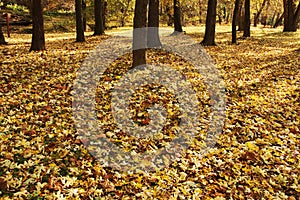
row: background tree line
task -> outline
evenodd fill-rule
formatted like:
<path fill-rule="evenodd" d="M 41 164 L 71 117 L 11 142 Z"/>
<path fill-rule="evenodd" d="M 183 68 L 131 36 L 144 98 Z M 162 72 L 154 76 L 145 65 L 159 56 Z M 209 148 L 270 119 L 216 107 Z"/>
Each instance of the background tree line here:
<path fill-rule="evenodd" d="M 283 31 L 296 31 L 299 25 L 300 3 L 296 0 L 258 0 L 163 0 L 159 1 L 154 1 L 156 5 L 160 24 L 170 26 L 174 25 L 176 31 L 182 32 L 182 26 L 191 25 L 199 25 L 205 22 L 206 30 L 202 43 L 205 45 L 214 45 L 215 27 L 217 23 L 232 23 L 232 42 L 236 43 L 236 25 L 239 31 L 244 31 L 244 37 L 250 37 L 250 23 L 256 26 L 260 23 L 265 26 L 268 25 L 275 27 L 281 24 L 285 25 Z M 75 13 L 76 19 L 76 41 L 80 42 L 84 42 L 84 32 L 89 24 L 94 31 L 94 35 L 101 35 L 111 22 L 116 24 L 112 27 L 132 25 L 134 14 L 136 12 L 138 1 L 130 0 L 68 0 L 64 1 L 44 0 L 1 0 L 2 9 L 9 5 L 17 4 L 26 7 L 30 12 L 33 25 L 31 50 L 40 50 L 45 49 L 43 19 L 45 12 L 56 11 L 62 10 Z M 0 31 L 0 43 L 5 44 L 5 39 L 1 28 Z M 148 17 L 151 23 L 152 20 L 150 12 Z M 152 0 L 147 3 L 147 7 L 151 5 Z"/>

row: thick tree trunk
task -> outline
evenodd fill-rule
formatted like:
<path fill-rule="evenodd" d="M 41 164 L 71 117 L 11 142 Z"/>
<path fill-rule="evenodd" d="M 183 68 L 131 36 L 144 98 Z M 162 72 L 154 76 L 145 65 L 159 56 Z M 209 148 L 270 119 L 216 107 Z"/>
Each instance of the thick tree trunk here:
<path fill-rule="evenodd" d="M 2 27 L 0 23 L 0 45 L 7 44 L 7 41 L 6 43 L 4 35 L 2 31 Z"/>
<path fill-rule="evenodd" d="M 43 10 L 41 2 L 41 0 L 32 0 L 32 17 L 33 25 L 32 40 L 31 44 L 30 51 L 36 51 L 45 50 L 45 42 L 44 29 Z"/>
<path fill-rule="evenodd" d="M 135 4 L 134 19 L 133 43 L 133 67 L 146 64 L 146 55 L 147 37 L 147 33 L 146 29 L 147 25 L 147 10 L 148 0 L 137 0 Z M 142 28 L 144 29 L 139 29 Z"/>
<path fill-rule="evenodd" d="M 287 32 L 294 30 L 293 29 L 292 25 L 293 17 L 292 13 L 293 11 L 293 1 L 291 0 L 283 0 L 284 4 L 284 30 L 282 31 Z"/>
<path fill-rule="evenodd" d="M 83 42 L 85 41 L 84 34 L 83 20 L 82 7 L 82 0 L 75 0 L 75 4 L 76 18 L 76 42 Z"/>
<path fill-rule="evenodd" d="M 216 20 L 216 16 L 217 0 L 208 0 L 208 7 L 207 11 L 206 22 L 205 33 L 203 41 L 200 43 L 206 46 L 215 45 L 215 32 Z"/>
<path fill-rule="evenodd" d="M 259 19 L 260 15 L 266 4 L 268 0 L 264 0 L 261 6 L 258 11 L 255 15 L 254 20 L 254 27 L 258 27 L 257 26 Z"/>
<path fill-rule="evenodd" d="M 237 39 L 236 32 L 237 20 L 238 12 L 240 1 L 241 0 L 235 0 L 235 5 L 233 14 L 232 23 L 232 43 L 235 44 Z"/>
<path fill-rule="evenodd" d="M 86 10 L 86 4 L 85 0 L 82 0 L 82 6 L 83 20 L 83 26 L 85 32 L 86 30 L 87 25 Z"/>
<path fill-rule="evenodd" d="M 159 34 L 159 0 L 149 0 L 149 4 L 148 19 L 148 27 L 156 27 L 148 29 L 147 40 L 147 46 L 148 48 L 161 47 L 162 45 L 160 41 Z"/>
<path fill-rule="evenodd" d="M 102 13 L 103 9 L 103 7 L 102 9 L 103 4 L 101 0 L 95 0 L 94 3 L 94 10 L 95 22 L 94 35 L 100 35 L 104 34 L 104 30 L 103 17 L 102 19 L 103 15 Z"/>
<path fill-rule="evenodd" d="M 282 31 L 286 32 L 293 31 L 293 14 L 294 10 L 293 6 L 294 8 L 293 0 L 284 0 L 284 30 Z"/>
<path fill-rule="evenodd" d="M 296 5 L 293 0 L 284 0 L 284 32 L 293 32 L 297 31 L 297 24 L 299 19 L 300 11 L 300 1 L 296 10 Z"/>
<path fill-rule="evenodd" d="M 245 16 L 244 21 L 245 19 L 244 23 L 245 27 L 244 28 L 244 32 L 243 37 L 250 37 L 250 26 L 251 22 L 250 17 L 250 0 L 245 0 Z"/>
<path fill-rule="evenodd" d="M 298 6 L 294 15 L 294 17 L 293 24 L 296 30 L 297 30 L 297 26 L 299 21 L 300 15 L 300 3 L 299 1 Z"/>
<path fill-rule="evenodd" d="M 103 1 L 102 2 L 102 13 L 101 11 L 102 15 L 102 19 L 104 30 L 106 30 L 106 14 L 107 6 L 107 2 L 105 0 Z"/>
<path fill-rule="evenodd" d="M 175 32 L 183 32 L 182 26 L 182 22 L 181 19 L 182 21 L 181 11 L 180 4 L 179 0 L 174 0 L 173 4 L 174 3 L 173 7 L 174 5 L 174 26 Z"/>

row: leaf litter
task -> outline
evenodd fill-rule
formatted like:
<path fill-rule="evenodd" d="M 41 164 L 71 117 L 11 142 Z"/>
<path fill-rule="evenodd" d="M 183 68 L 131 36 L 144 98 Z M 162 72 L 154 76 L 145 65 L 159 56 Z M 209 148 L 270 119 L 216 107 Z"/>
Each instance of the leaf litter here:
<path fill-rule="evenodd" d="M 29 43 L 16 43 L 18 38 L 10 39 L 12 44 L 8 46 L 1 46 L 0 119 L 0 195 L 2 199 L 191 199 L 298 199 L 300 195 L 300 157 L 299 153 L 300 139 L 300 95 L 299 44 L 299 35 L 282 33 L 279 38 L 271 33 L 241 41 L 239 45 L 230 45 L 222 43 L 215 47 L 205 48 L 216 62 L 226 84 L 227 106 L 226 123 L 215 147 L 204 155 L 200 153 L 202 143 L 208 124 L 208 114 L 210 110 L 210 99 L 200 75 L 194 72 L 192 67 L 181 58 L 162 51 L 148 51 L 148 60 L 181 69 L 192 83 L 201 103 L 199 107 L 203 112 L 199 134 L 186 151 L 184 156 L 176 160 L 167 168 L 151 173 L 135 173 L 118 171 L 112 168 L 103 168 L 90 154 L 77 137 L 72 114 L 72 86 L 76 73 L 85 57 L 99 42 L 108 36 L 88 37 L 86 43 L 78 44 L 68 40 L 47 42 L 48 51 L 28 53 Z M 146 109 L 152 104 L 159 102 L 167 108 L 166 127 L 155 138 L 139 140 L 119 130 L 114 123 L 110 111 L 110 88 L 131 66 L 130 56 L 126 55 L 113 63 L 111 67 L 99 82 L 96 107 L 99 124 L 104 126 L 108 138 L 128 151 L 134 150 L 138 153 L 165 145 L 177 134 L 173 133 L 181 118 L 176 97 L 165 88 L 158 85 L 147 85 L 137 90 L 130 101 L 131 118 L 142 126 L 149 124 L 149 114 Z"/>

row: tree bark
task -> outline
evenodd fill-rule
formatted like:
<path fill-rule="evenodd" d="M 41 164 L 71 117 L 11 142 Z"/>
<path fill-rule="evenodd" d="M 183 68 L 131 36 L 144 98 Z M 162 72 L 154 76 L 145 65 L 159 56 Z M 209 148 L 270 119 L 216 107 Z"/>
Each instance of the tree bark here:
<path fill-rule="evenodd" d="M 235 44 L 237 39 L 236 32 L 237 20 L 238 12 L 240 1 L 241 0 L 235 0 L 235 5 L 233 14 L 232 23 L 232 43 Z"/>
<path fill-rule="evenodd" d="M 168 4 L 165 9 L 165 10 L 167 17 L 167 24 L 168 26 L 172 26 L 174 19 L 174 18 L 171 13 L 171 9 Z"/>
<path fill-rule="evenodd" d="M 6 43 L 4 35 L 2 31 L 2 27 L 0 23 L 0 45 L 7 44 L 7 41 Z"/>
<path fill-rule="evenodd" d="M 181 11 L 180 4 L 180 0 L 174 0 L 173 4 L 174 2 L 173 8 L 174 6 L 174 26 L 175 32 L 183 32 L 182 26 L 182 22 L 181 19 L 182 21 Z"/>
<path fill-rule="evenodd" d="M 105 1 L 102 1 L 102 12 L 101 12 L 102 14 L 102 18 L 104 30 L 106 30 L 106 15 L 107 5 L 107 1 L 103 0 Z"/>
<path fill-rule="evenodd" d="M 83 28 L 85 32 L 86 30 L 87 25 L 86 10 L 86 4 L 85 0 L 82 0 L 82 6 L 83 20 Z"/>
<path fill-rule="evenodd" d="M 103 12 L 102 14 L 103 9 L 103 7 L 102 9 L 103 4 L 101 0 L 94 0 L 94 12 L 95 22 L 94 35 L 100 35 L 104 34 L 104 30 L 103 17 Z"/>
<path fill-rule="evenodd" d="M 300 11 L 300 1 L 296 10 L 296 5 L 293 0 L 284 0 L 284 32 L 293 32 L 297 31 L 297 24 L 299 19 Z"/>
<path fill-rule="evenodd" d="M 122 7 L 121 9 L 122 15 L 120 20 L 121 24 L 121 27 L 124 27 L 126 22 L 126 18 L 128 17 L 129 13 L 130 6 L 131 0 L 126 0 L 125 4 L 124 2 Z"/>
<path fill-rule="evenodd" d="M 297 25 L 299 20 L 300 10 L 300 1 L 297 8 L 295 2 L 292 0 L 283 0 L 284 10 L 284 26 L 283 31 L 286 32 L 293 32 L 297 31 Z"/>
<path fill-rule="evenodd" d="M 202 2 L 203 1 L 199 0 L 199 23 L 202 24 L 202 9 L 203 5 L 202 7 Z"/>
<path fill-rule="evenodd" d="M 147 46 L 148 48 L 161 47 L 162 45 L 159 36 L 159 0 L 149 0 L 149 4 L 148 19 L 148 27 L 147 42 Z M 151 27 L 150 29 L 148 28 Z"/>
<path fill-rule="evenodd" d="M 250 17 L 250 0 L 245 0 L 245 14 L 244 23 L 245 27 L 244 28 L 244 32 L 243 37 L 250 37 L 250 26 L 251 22 Z"/>
<path fill-rule="evenodd" d="M 147 37 L 147 33 L 146 29 L 147 23 L 147 12 L 148 0 L 137 0 L 135 4 L 134 19 L 133 43 L 133 67 L 146 64 L 146 55 Z M 144 28 L 145 29 L 140 29 L 140 28 Z"/>
<path fill-rule="evenodd" d="M 266 4 L 268 0 L 264 0 L 261 6 L 256 14 L 254 18 L 254 27 L 258 27 L 257 26 L 259 19 L 260 15 Z"/>
<path fill-rule="evenodd" d="M 82 0 L 75 0 L 75 4 L 76 20 L 76 42 L 83 42 L 85 41 L 84 34 L 83 20 L 82 5 Z"/>
<path fill-rule="evenodd" d="M 207 11 L 206 22 L 205 33 L 204 38 L 201 43 L 202 44 L 206 46 L 216 45 L 215 42 L 215 32 L 216 20 L 216 16 L 217 0 L 208 0 L 208 7 Z"/>
<path fill-rule="evenodd" d="M 45 50 L 45 42 L 44 29 L 43 10 L 41 2 L 41 0 L 32 0 L 32 17 L 33 25 L 32 40 L 31 44 L 30 51 L 38 51 Z"/>
<path fill-rule="evenodd" d="M 273 27 L 273 28 L 277 28 L 279 25 L 280 24 L 281 24 L 284 17 L 284 13 L 282 13 L 278 19 L 276 21 Z"/>
<path fill-rule="evenodd" d="M 242 31 L 244 30 L 244 26 L 245 10 L 243 4 L 244 4 L 243 2 L 245 1 L 241 0 L 240 3 L 238 13 L 238 31 Z"/>
<path fill-rule="evenodd" d="M 300 15 L 300 1 L 298 5 L 298 6 L 294 15 L 294 19 L 293 24 L 296 30 L 297 30 L 297 26 L 299 21 Z"/>

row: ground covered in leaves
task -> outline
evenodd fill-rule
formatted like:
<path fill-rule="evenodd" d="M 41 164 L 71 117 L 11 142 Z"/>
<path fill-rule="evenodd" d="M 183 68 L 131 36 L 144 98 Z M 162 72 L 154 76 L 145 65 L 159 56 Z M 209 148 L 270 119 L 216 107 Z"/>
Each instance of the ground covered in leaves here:
<path fill-rule="evenodd" d="M 72 113 L 72 97 L 71 93 L 76 73 L 85 57 L 107 36 L 95 37 L 87 37 L 87 42 L 82 44 L 74 43 L 73 34 L 47 35 L 47 52 L 28 52 L 30 45 L 30 35 L 15 35 L 8 40 L 9 46 L 0 46 L 0 140 L 0 198 L 5 199 L 96 199 L 169 199 L 300 199 L 300 62 L 299 58 L 300 38 L 299 33 L 283 33 L 278 29 L 256 29 L 250 39 L 240 40 L 238 45 L 230 45 L 230 27 L 225 27 L 223 32 L 217 35 L 218 46 L 205 48 L 216 62 L 226 85 L 227 110 L 225 126 L 214 148 L 202 156 L 197 145 L 190 146 L 185 156 L 175 161 L 167 168 L 151 173 L 127 173 L 108 168 L 103 168 L 89 153 L 77 136 Z M 133 116 L 137 123 L 144 125 L 148 123 L 148 118 L 142 113 L 147 105 L 134 104 L 140 97 L 134 96 L 131 103 L 132 110 L 136 110 Z M 158 52 L 150 52 L 150 62 L 158 54 L 158 61 L 168 65 L 185 65 L 179 58 Z M 203 98 L 203 110 L 209 111 L 209 100 L 201 84 L 196 81 L 198 76 L 193 76 L 187 69 L 186 74 Z M 166 101 L 162 96 L 171 97 L 173 96 L 158 86 L 147 86 L 144 90 L 153 90 L 148 97 L 155 101 Z M 107 121 L 105 117 L 110 108 L 104 101 L 108 93 L 100 92 L 98 96 L 98 107 L 103 109 L 98 113 L 99 120 Z M 169 116 L 169 125 L 176 125 L 177 110 L 170 107 Z M 161 141 L 165 142 L 174 134 L 166 129 Z M 108 75 L 102 80 L 102 84 L 111 83 L 115 78 Z M 200 40 L 203 34 L 191 32 L 191 36 Z M 107 129 L 111 129 L 111 124 L 107 124 Z"/>

